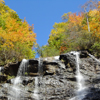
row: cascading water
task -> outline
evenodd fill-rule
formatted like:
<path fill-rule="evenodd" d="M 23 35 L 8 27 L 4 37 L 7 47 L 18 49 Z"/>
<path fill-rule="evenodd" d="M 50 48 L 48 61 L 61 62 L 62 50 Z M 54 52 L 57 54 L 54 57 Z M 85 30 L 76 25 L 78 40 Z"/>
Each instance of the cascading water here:
<path fill-rule="evenodd" d="M 34 92 L 33 97 L 34 98 L 37 100 L 41 100 L 40 99 L 39 91 L 40 93 L 39 83 L 42 83 L 43 70 L 42 65 L 42 60 L 43 59 L 39 58 L 38 63 L 38 75 L 39 76 L 35 77 L 35 88 L 33 92 Z M 44 99 L 43 98 L 43 100 L 44 100 Z"/>
<path fill-rule="evenodd" d="M 27 71 L 28 61 L 29 60 L 23 59 L 19 67 L 18 71 L 17 76 L 25 76 L 25 72 Z"/>
<path fill-rule="evenodd" d="M 39 76 L 35 77 L 35 89 L 32 91 L 34 92 L 33 97 L 34 98 L 37 100 L 39 100 L 39 94 L 38 96 L 39 89 L 38 84 L 39 82 L 38 77 Z M 38 73 L 40 76 L 40 59 L 39 57 L 38 66 Z"/>
<path fill-rule="evenodd" d="M 79 57 L 80 53 L 78 52 L 70 52 L 73 53 L 76 57 L 76 74 L 77 84 L 77 88 L 78 88 L 76 92 L 77 92 L 77 96 L 69 100 L 82 100 L 82 97 L 83 99 L 86 93 L 85 88 L 86 88 L 84 84 L 85 82 L 84 78 L 80 71 L 80 58 Z"/>
<path fill-rule="evenodd" d="M 44 60 L 44 58 L 34 59 L 28 60 L 24 59 L 23 60 L 19 67 L 18 73 L 16 78 L 11 80 L 10 82 L 10 79 L 11 77 L 7 79 L 5 84 L 3 83 L 0 84 L 0 99 L 4 98 L 10 100 L 52 100 L 50 99 L 59 100 L 80 100 L 84 100 L 88 98 L 92 98 L 94 97 L 90 97 L 97 88 L 97 93 L 98 91 L 97 87 L 100 87 L 99 83 L 97 79 L 100 74 L 98 74 L 100 70 L 99 68 L 99 64 L 96 63 L 100 61 L 93 56 L 92 55 L 88 55 L 93 58 L 87 58 L 87 54 L 86 56 L 84 52 L 82 55 L 82 52 L 70 52 L 72 53 L 68 53 L 58 56 L 52 57 L 48 59 L 46 58 L 47 61 Z M 4 66 L 4 71 L 1 67 L 0 69 L 2 72 L 1 79 L 2 77 L 7 78 L 3 75 L 3 71 L 6 72 L 8 71 L 12 75 L 14 75 L 15 69 L 12 68 L 18 68 L 19 63 L 15 64 L 12 64 L 5 67 Z M 94 74 L 95 70 L 91 70 L 94 66 L 98 72 L 98 73 Z M 30 76 L 25 77 L 23 76 L 27 74 L 26 71 L 28 69 L 28 75 Z M 92 83 L 94 87 L 92 89 Z M 75 65 L 76 67 L 76 73 L 75 70 Z M 87 77 L 83 77 L 83 75 L 85 76 Z M 87 84 L 87 86 L 84 85 Z M 79 57 L 80 55 L 80 59 Z M 29 60 L 29 64 L 28 63 Z M 96 82 L 96 86 L 95 84 Z"/>
<path fill-rule="evenodd" d="M 77 71 L 77 76 L 76 74 L 77 81 L 78 91 L 81 91 L 85 88 L 84 83 L 84 78 L 80 72 L 80 65 L 79 67 L 80 61 L 79 56 L 79 52 L 77 52 L 75 53 L 76 57 L 76 61 Z"/>
<path fill-rule="evenodd" d="M 23 59 L 19 67 L 18 71 L 17 76 L 14 80 L 14 83 L 13 84 L 15 85 L 19 83 L 21 83 L 21 76 L 25 76 L 25 73 L 27 69 L 28 64 L 28 60 L 24 59 Z"/>
<path fill-rule="evenodd" d="M 1 68 L 0 66 L 0 76 L 1 74 L 2 66 Z"/>
<path fill-rule="evenodd" d="M 22 82 L 22 79 L 21 78 L 22 76 L 25 76 L 26 69 L 28 65 L 28 60 L 24 59 L 22 61 L 20 65 L 18 70 L 17 77 L 13 80 L 13 87 L 11 89 L 14 92 L 12 94 L 15 99 L 15 100 L 20 100 L 20 95 L 22 97 L 23 94 L 22 94 L 23 92 L 21 93 L 22 90 L 20 89 L 19 83 L 21 83 Z M 14 94 L 13 94 L 14 93 Z M 10 98 L 9 98 L 10 99 Z M 12 99 L 11 100 L 12 100 Z"/>
<path fill-rule="evenodd" d="M 33 92 L 34 92 L 33 97 L 37 100 L 39 100 L 39 94 L 38 96 L 39 91 L 38 82 L 38 77 L 35 77 L 35 88 Z"/>

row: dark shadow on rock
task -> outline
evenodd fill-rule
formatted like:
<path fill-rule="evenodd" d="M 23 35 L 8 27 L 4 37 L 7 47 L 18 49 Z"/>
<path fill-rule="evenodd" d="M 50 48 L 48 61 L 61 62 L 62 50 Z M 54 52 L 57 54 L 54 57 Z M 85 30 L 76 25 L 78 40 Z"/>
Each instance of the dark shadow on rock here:
<path fill-rule="evenodd" d="M 28 73 L 37 73 L 38 71 L 38 60 L 30 59 L 29 62 L 28 69 L 27 67 Z"/>
<path fill-rule="evenodd" d="M 88 56 L 88 51 L 84 50 L 82 51 L 80 51 L 80 58 L 87 58 Z"/>
<path fill-rule="evenodd" d="M 4 66 L 4 73 L 7 75 L 16 76 L 18 71 L 18 69 L 20 65 L 21 62 L 17 62 L 19 63 L 10 63 Z"/>
<path fill-rule="evenodd" d="M 100 100 L 100 89 L 96 88 L 89 88 L 89 89 L 86 96 L 81 100 Z"/>
<path fill-rule="evenodd" d="M 67 78 L 68 81 L 76 81 L 76 78 Z"/>
<path fill-rule="evenodd" d="M 25 85 L 26 85 L 33 82 L 33 80 L 23 80 L 22 84 Z"/>
<path fill-rule="evenodd" d="M 0 83 L 3 82 L 7 81 L 7 76 L 1 75 L 0 76 Z"/>
<path fill-rule="evenodd" d="M 8 100 L 8 98 L 3 96 L 0 96 L 0 100 Z"/>

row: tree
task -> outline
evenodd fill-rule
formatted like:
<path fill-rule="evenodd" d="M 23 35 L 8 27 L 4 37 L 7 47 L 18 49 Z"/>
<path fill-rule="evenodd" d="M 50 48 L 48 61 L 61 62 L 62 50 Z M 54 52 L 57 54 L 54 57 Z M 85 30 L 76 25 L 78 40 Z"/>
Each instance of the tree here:
<path fill-rule="evenodd" d="M 2 0 L 0 0 L 0 64 L 5 64 L 12 61 L 19 61 L 23 59 L 24 58 L 28 59 L 31 58 L 35 57 L 35 53 L 34 49 L 32 52 L 32 47 L 36 45 L 36 35 L 33 31 L 33 24 L 31 27 L 24 18 L 23 22 L 22 20 L 21 20 L 16 12 L 8 7 L 9 6 L 6 6 L 4 1 Z"/>
<path fill-rule="evenodd" d="M 55 23 L 53 26 L 53 30 L 52 28 L 51 33 L 48 40 L 48 45 L 42 46 L 43 49 L 42 50 L 43 57 L 46 56 L 54 56 L 55 53 L 55 55 L 64 53 L 77 50 L 87 50 L 93 54 L 97 55 L 96 56 L 100 55 L 99 49 L 100 47 L 100 16 L 100 1 L 98 2 L 95 1 L 97 0 L 90 0 L 82 6 L 84 11 L 79 13 L 74 13 L 68 12 L 70 13 L 64 13 L 64 15 L 62 15 L 62 22 L 58 23 Z M 93 49 L 96 48 L 95 50 Z"/>

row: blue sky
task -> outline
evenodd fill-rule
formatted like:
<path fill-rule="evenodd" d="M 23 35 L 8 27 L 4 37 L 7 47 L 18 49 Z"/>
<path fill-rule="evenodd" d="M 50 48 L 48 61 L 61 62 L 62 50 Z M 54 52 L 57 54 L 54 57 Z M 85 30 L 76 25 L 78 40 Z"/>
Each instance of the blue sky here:
<path fill-rule="evenodd" d="M 46 45 L 49 38 L 50 33 L 53 28 L 54 23 L 57 22 L 57 23 L 62 22 L 61 17 L 64 13 L 73 12 L 78 12 L 82 9 L 80 7 L 88 0 L 4 0 L 6 5 L 7 5 L 12 9 L 17 12 L 17 13 L 21 19 L 22 19 L 26 18 L 27 22 L 31 25 L 34 24 L 34 32 L 36 33 L 37 37 L 36 36 L 37 42 L 40 46 L 45 45 Z"/>

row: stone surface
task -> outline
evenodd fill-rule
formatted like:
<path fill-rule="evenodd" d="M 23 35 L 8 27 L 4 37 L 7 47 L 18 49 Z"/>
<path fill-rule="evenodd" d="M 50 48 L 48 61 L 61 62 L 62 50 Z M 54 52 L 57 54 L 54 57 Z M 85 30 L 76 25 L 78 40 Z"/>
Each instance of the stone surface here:
<path fill-rule="evenodd" d="M 7 83 L 2 84 L 1 82 L 0 87 L 0 100 L 8 100 L 8 98 L 12 100 L 36 100 L 37 95 L 39 98 L 39 100 L 100 100 L 99 97 L 100 99 L 100 67 L 99 60 L 97 61 L 92 57 L 90 57 L 88 52 L 86 51 L 79 51 L 80 53 L 80 71 L 84 78 L 85 82 L 84 84 L 86 88 L 84 93 L 84 91 L 77 92 L 77 86 L 76 73 L 77 75 L 76 68 L 76 57 L 72 52 L 60 55 L 61 56 L 43 58 L 35 59 L 31 59 L 29 60 L 29 64 L 27 68 L 28 72 L 27 72 L 26 76 L 21 77 L 21 83 L 20 83 L 15 87 L 19 87 L 19 93 L 21 94 L 17 94 L 18 97 L 16 98 L 14 97 L 16 92 L 12 87 L 14 86 L 11 81 L 12 80 L 8 80 Z M 21 62 L 14 64 L 9 64 L 5 66 L 4 67 L 4 74 L 9 75 L 11 74 L 12 75 L 16 76 L 20 63 Z M 33 94 L 35 93 L 34 91 L 36 88 L 35 77 L 37 77 L 38 81 L 37 85 L 38 89 L 38 91 L 36 95 Z M 81 99 L 80 97 L 81 95 Z"/>

